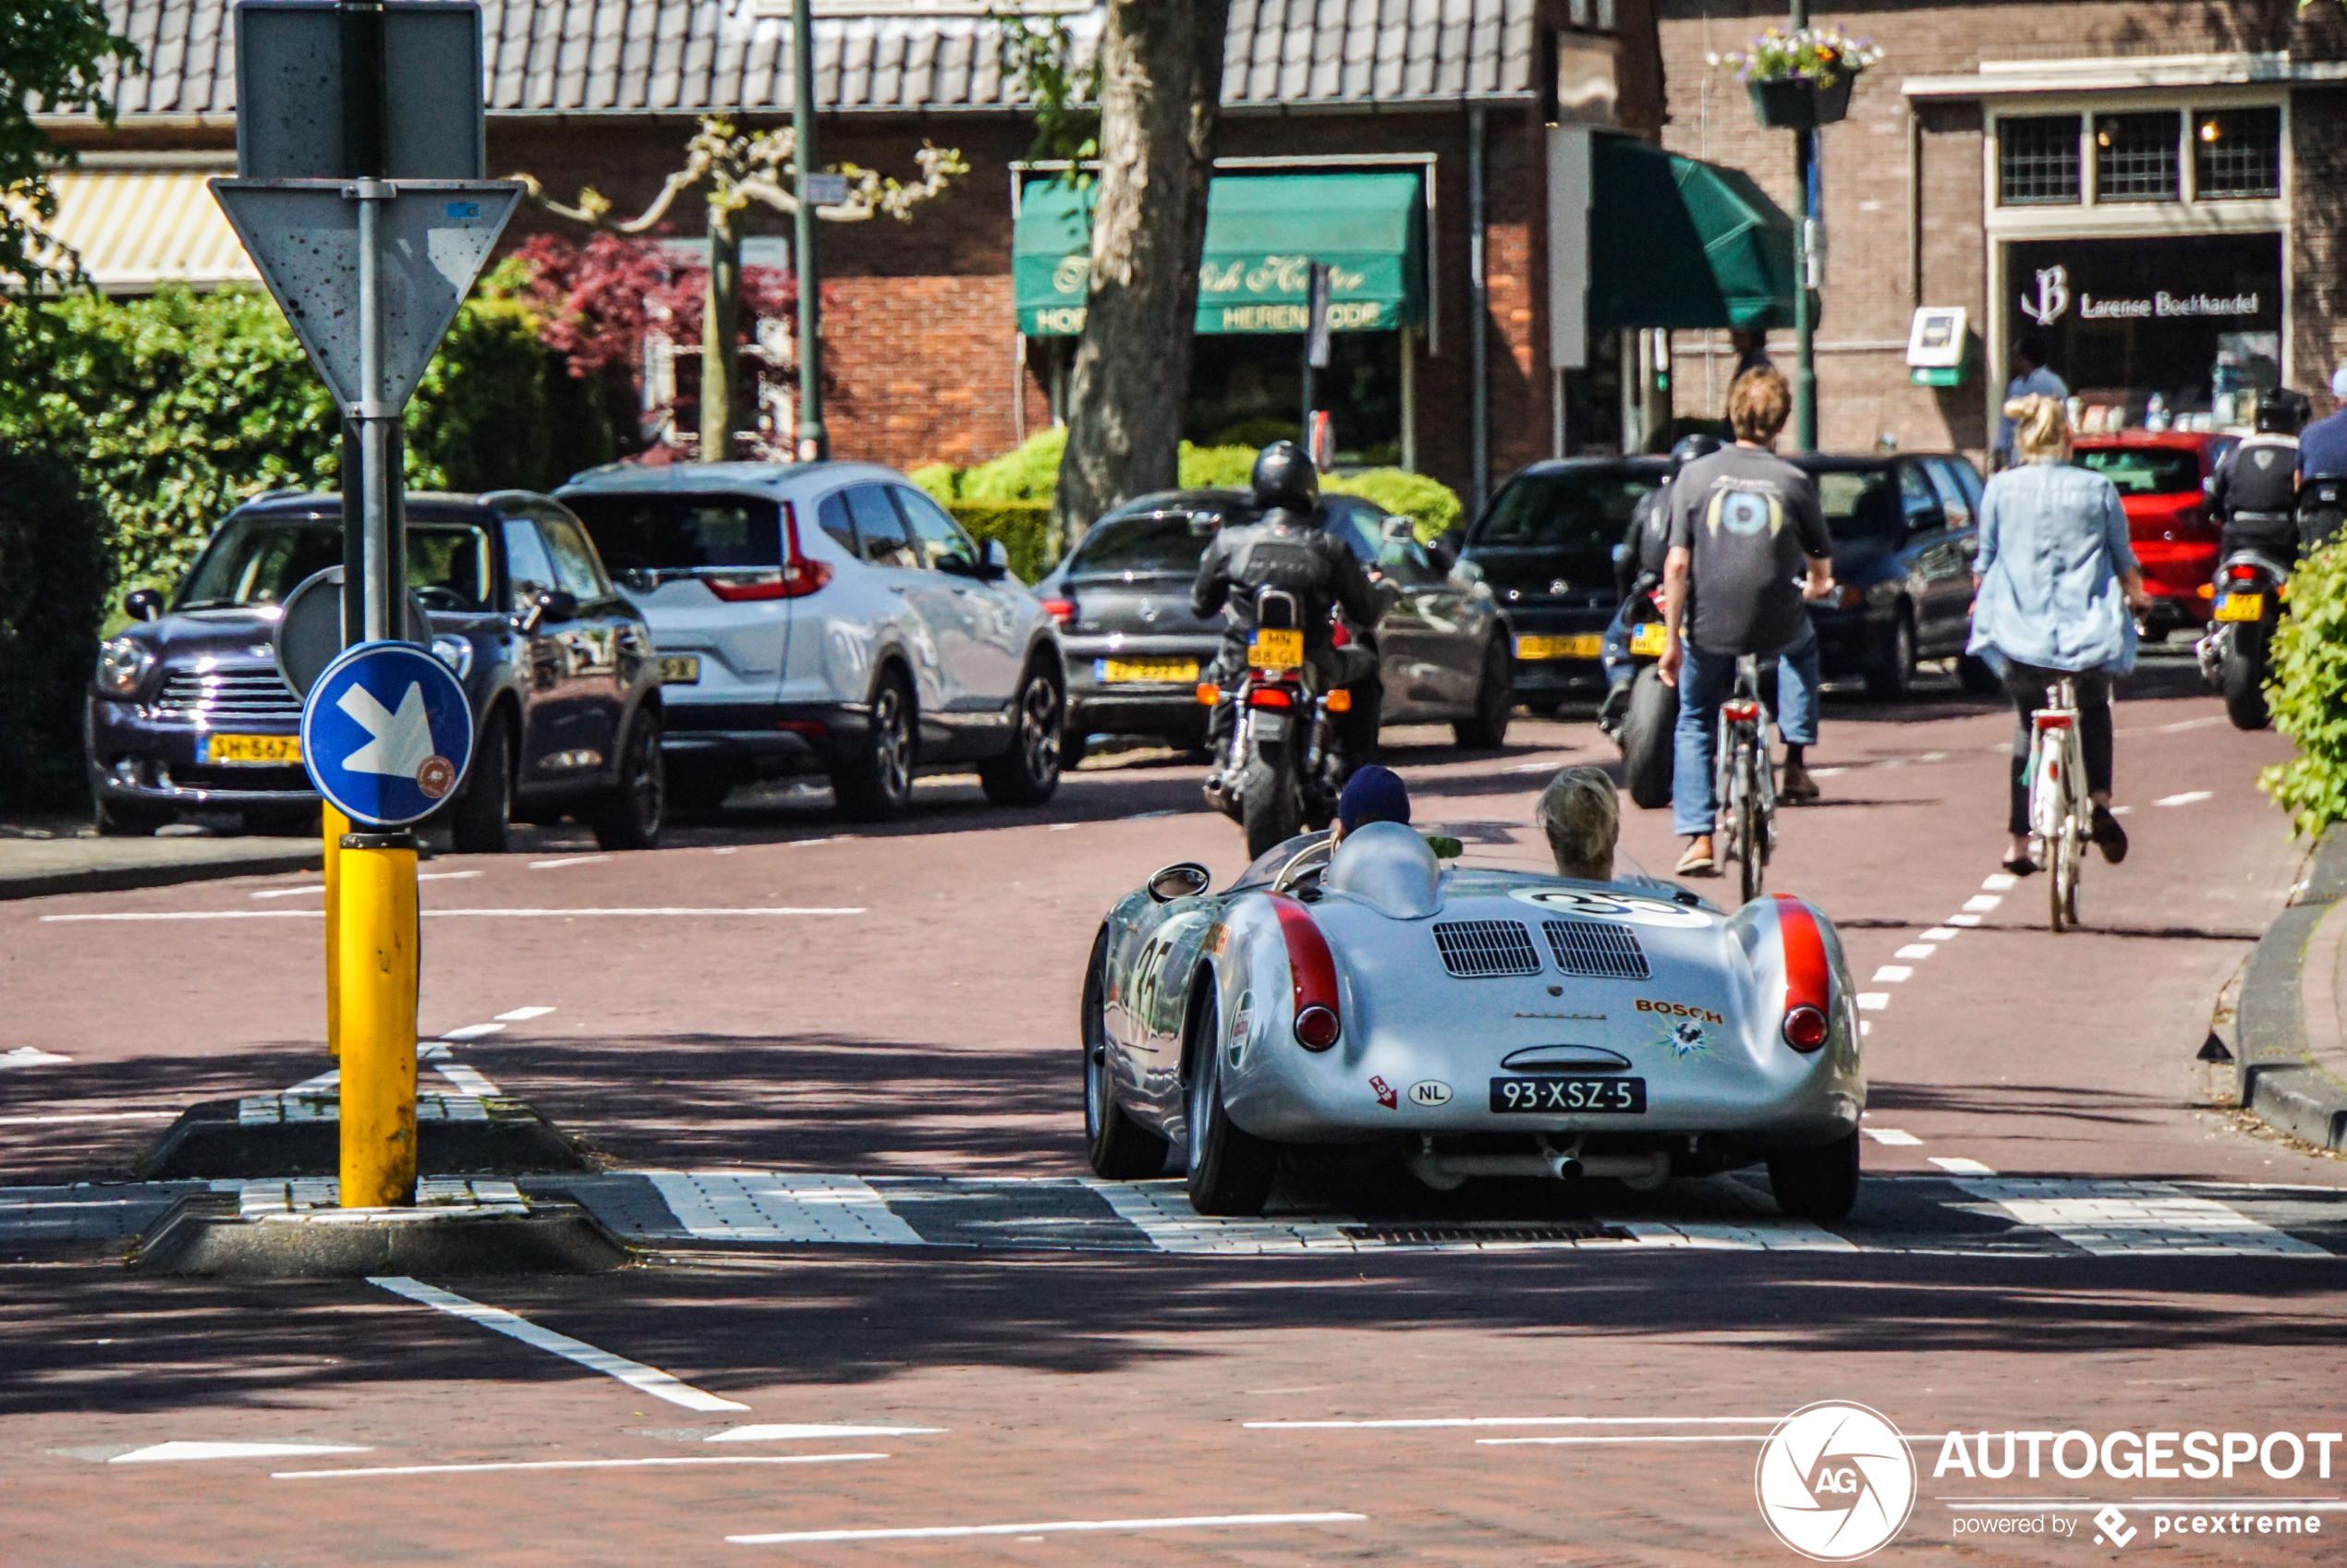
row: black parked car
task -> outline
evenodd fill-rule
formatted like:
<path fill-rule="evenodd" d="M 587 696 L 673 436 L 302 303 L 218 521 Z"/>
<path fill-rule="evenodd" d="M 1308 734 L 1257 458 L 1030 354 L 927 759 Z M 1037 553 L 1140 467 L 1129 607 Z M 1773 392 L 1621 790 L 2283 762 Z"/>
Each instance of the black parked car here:
<path fill-rule="evenodd" d="M 1197 490 L 1145 495 L 1102 517 L 1035 591 L 1058 626 L 1065 660 L 1070 712 L 1065 748 L 1071 766 L 1090 734 L 1150 735 L 1184 749 L 1202 746 L 1209 711 L 1197 701 L 1197 688 L 1219 650 L 1224 624 L 1222 614 L 1200 620 L 1190 614 L 1189 597 L 1206 545 L 1220 529 L 1255 520 L 1252 499 L 1238 491 Z M 1514 699 L 1508 645 L 1489 596 L 1469 579 L 1445 572 L 1411 534 L 1409 523 L 1358 497 L 1330 493 L 1322 497 L 1323 525 L 1343 539 L 1368 569 L 1386 605 L 1377 631 L 1383 682 L 1382 723 L 1452 723 L 1460 745 L 1488 747 L 1502 744 Z"/>
<path fill-rule="evenodd" d="M 1565 701 L 1600 698 L 1606 687 L 1599 662 L 1602 636 L 1620 602 L 1613 559 L 1637 503 L 1664 481 L 1670 468 L 1663 458 L 1631 456 L 1559 460 L 1532 464 L 1511 478 L 1465 535 L 1460 557 L 1490 590 L 1513 637 L 1515 697 L 1534 711 L 1552 711 Z"/>
<path fill-rule="evenodd" d="M 479 731 L 465 786 L 441 814 L 459 852 L 502 851 L 509 820 L 550 821 L 573 813 L 589 821 L 606 848 L 651 847 L 663 817 L 660 673 L 645 622 L 614 590 L 578 520 L 557 502 L 533 492 L 496 492 L 476 497 L 415 494 L 407 501 L 408 583 L 431 620 L 432 648 L 465 685 Z M 275 667 L 272 638 L 285 598 L 312 573 L 342 563 L 341 500 L 334 495 L 274 493 L 238 508 L 223 523 L 168 606 L 153 592 L 133 593 L 126 607 L 142 621 L 103 645 L 86 712 L 85 754 L 102 833 L 148 833 L 185 812 L 238 811 L 252 829 L 310 832 L 318 804 L 298 753 L 299 700 Z"/>
<path fill-rule="evenodd" d="M 1901 700 L 1911 693 L 1918 660 L 1961 657 L 1966 640 L 1982 480 L 1967 459 L 1953 454 L 1902 454 L 1878 456 L 1797 456 L 1790 459 L 1814 476 L 1833 544 L 1833 572 L 1840 590 L 1837 602 L 1812 606 L 1826 678 L 1862 676 L 1871 696 Z M 1967 687 L 1992 690 L 1996 681 L 1986 666 L 1966 657 L 1958 667 Z"/>

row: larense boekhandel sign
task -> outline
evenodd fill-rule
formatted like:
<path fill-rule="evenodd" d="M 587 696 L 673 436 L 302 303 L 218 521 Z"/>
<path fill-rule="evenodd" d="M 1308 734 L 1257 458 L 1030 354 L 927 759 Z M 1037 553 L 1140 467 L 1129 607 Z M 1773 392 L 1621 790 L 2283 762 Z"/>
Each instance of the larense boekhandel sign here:
<path fill-rule="evenodd" d="M 2238 395 L 2279 383 L 2283 325 L 2280 235 L 2260 234 L 2115 239 L 2036 240 L 2011 243 L 2005 247 L 2005 341 L 2008 347 L 2033 334 L 2048 346 L 2050 367 L 2086 404 L 2123 410 L 2126 425 L 2141 425 L 2155 395 L 2171 413 L 2209 412 L 2222 424 L 2242 417 Z"/>

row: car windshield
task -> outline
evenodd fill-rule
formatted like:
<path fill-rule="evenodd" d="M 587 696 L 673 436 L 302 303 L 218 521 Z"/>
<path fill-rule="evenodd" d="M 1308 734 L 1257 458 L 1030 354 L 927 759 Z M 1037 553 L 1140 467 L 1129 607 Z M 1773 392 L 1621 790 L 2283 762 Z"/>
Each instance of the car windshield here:
<path fill-rule="evenodd" d="M 2156 495 L 2199 492 L 2201 485 L 2199 460 L 2193 451 L 2172 448 L 2146 446 L 2081 448 L 2073 453 L 2076 465 L 2109 478 L 2122 495 Z"/>
<path fill-rule="evenodd" d="M 1523 475 L 1504 489 L 1467 541 L 1467 554 L 1492 548 L 1539 550 L 1557 556 L 1553 568 L 1574 581 L 1596 583 L 1611 581 L 1613 546 L 1623 539 L 1637 502 L 1658 487 L 1659 476 L 1640 472 L 1599 471 Z"/>
<path fill-rule="evenodd" d="M 1069 578 L 1128 578 L 1162 576 L 1195 576 L 1207 545 L 1229 517 L 1225 508 L 1214 504 L 1172 505 L 1160 504 L 1143 511 L 1109 515 L 1089 530 L 1067 565 Z"/>
<path fill-rule="evenodd" d="M 1830 537 L 1836 540 L 1897 538 L 1903 533 L 1903 518 L 1892 474 L 1887 469 L 1825 471 L 1814 475 L 1823 513 Z"/>
<path fill-rule="evenodd" d="M 565 494 L 563 502 L 583 521 L 607 569 L 614 573 L 688 570 L 700 567 L 779 566 L 783 562 L 779 504 L 760 497 L 717 493 L 609 492 Z"/>
<path fill-rule="evenodd" d="M 316 572 L 343 564 L 343 539 L 339 518 L 243 517 L 232 518 L 209 544 L 173 607 L 181 611 L 282 603 L 294 589 Z M 411 520 L 407 530 L 408 583 L 428 609 L 462 612 L 486 611 L 493 584 L 492 544 L 486 529 L 477 524 Z"/>

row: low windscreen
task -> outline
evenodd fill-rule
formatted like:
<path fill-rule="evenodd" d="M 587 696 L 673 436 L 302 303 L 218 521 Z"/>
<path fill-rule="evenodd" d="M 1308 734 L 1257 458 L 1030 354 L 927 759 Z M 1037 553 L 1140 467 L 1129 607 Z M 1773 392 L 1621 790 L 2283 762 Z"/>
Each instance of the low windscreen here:
<path fill-rule="evenodd" d="M 565 503 L 584 523 L 607 569 L 615 574 L 642 571 L 687 570 L 701 567 L 772 567 L 784 564 L 779 504 L 772 500 L 731 494 L 591 492 L 564 496 Z"/>
<path fill-rule="evenodd" d="M 248 517 L 235 519 L 215 536 L 184 585 L 174 608 L 181 611 L 280 603 L 313 573 L 343 564 L 343 541 L 339 519 Z M 472 524 L 410 521 L 407 530 L 408 582 L 427 609 L 460 612 L 486 611 L 493 582 L 492 543 L 486 529 Z"/>
<path fill-rule="evenodd" d="M 2073 453 L 2077 465 L 2109 478 L 2122 495 L 2158 495 L 2200 492 L 2201 477 L 2197 456 L 2190 451 L 2151 447 L 2082 448 Z"/>
<path fill-rule="evenodd" d="M 1088 533 L 1069 563 L 1068 577 L 1091 578 L 1196 575 L 1206 548 L 1224 522 L 1224 515 L 1214 507 L 1156 509 L 1104 517 Z"/>
<path fill-rule="evenodd" d="M 1897 540 L 1903 533 L 1903 521 L 1893 477 L 1888 469 L 1854 471 L 1829 471 L 1813 475 L 1830 536 L 1836 540 L 1867 538 Z"/>
<path fill-rule="evenodd" d="M 1613 547 L 1623 540 L 1636 503 L 1658 486 L 1652 475 L 1601 471 L 1589 473 L 1532 474 L 1518 478 L 1502 492 L 1467 541 L 1469 557 L 1481 549 L 1540 550 L 1558 558 L 1549 568 L 1576 582 L 1611 581 Z"/>

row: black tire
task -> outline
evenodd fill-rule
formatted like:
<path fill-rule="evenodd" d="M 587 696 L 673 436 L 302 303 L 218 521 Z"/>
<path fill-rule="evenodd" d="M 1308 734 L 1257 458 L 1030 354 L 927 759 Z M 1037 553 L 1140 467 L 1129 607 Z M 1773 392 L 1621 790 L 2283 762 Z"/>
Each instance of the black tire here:
<path fill-rule="evenodd" d="M 1963 689 L 1969 694 L 1981 697 L 2001 695 L 2005 689 L 2001 679 L 1985 660 L 1967 654 L 1959 657 L 1956 672 Z"/>
<path fill-rule="evenodd" d="M 700 813 L 714 812 L 723 806 L 741 780 L 735 771 L 722 765 L 712 766 L 705 764 L 675 764 L 666 768 L 667 805 L 672 811 Z"/>
<path fill-rule="evenodd" d="M 1869 662 L 1864 677 L 1867 692 L 1878 700 L 1904 702 L 1913 695 L 1916 662 L 1915 631 L 1911 611 L 1902 605 L 1895 613 L 1892 624 Z"/>
<path fill-rule="evenodd" d="M 1818 1222 L 1840 1220 L 1854 1206 L 1860 1181 L 1859 1136 L 1854 1130 L 1844 1137 L 1818 1149 L 1782 1151 L 1767 1156 L 1767 1167 L 1779 1209 L 1790 1216 Z"/>
<path fill-rule="evenodd" d="M 169 813 L 144 807 L 109 802 L 100 796 L 94 800 L 95 829 L 101 837 L 150 837 L 171 818 Z"/>
<path fill-rule="evenodd" d="M 502 708 L 495 711 L 483 729 L 465 785 L 447 816 L 452 852 L 466 854 L 501 854 L 506 851 L 512 808 L 513 761 L 513 733 L 508 712 Z"/>
<path fill-rule="evenodd" d="M 1202 991 L 1196 1016 L 1191 1021 L 1194 1058 L 1186 1093 L 1187 1191 L 1195 1211 L 1208 1216 L 1260 1216 L 1278 1167 L 1279 1146 L 1247 1133 L 1229 1118 L 1220 1089 L 1222 1034 L 1218 995 L 1210 985 Z"/>
<path fill-rule="evenodd" d="M 1303 813 L 1292 769 L 1276 767 L 1259 754 L 1249 759 L 1240 781 L 1241 820 L 1250 860 L 1303 831 Z"/>
<path fill-rule="evenodd" d="M 877 822 L 897 819 L 909 808 L 918 748 L 917 718 L 911 689 L 898 667 L 886 666 L 874 688 L 868 734 L 855 753 L 830 775 L 840 814 L 853 821 Z"/>
<path fill-rule="evenodd" d="M 1059 680 L 1046 666 L 1031 667 L 1021 683 L 1014 709 L 1012 744 L 1003 756 L 982 761 L 979 770 L 982 787 L 990 802 L 999 806 L 1039 806 L 1051 800 L 1062 776 L 1065 707 Z"/>
<path fill-rule="evenodd" d="M 1118 1102 L 1106 1062 L 1105 994 L 1108 932 L 1104 927 L 1096 938 L 1088 966 L 1080 1009 L 1081 1039 L 1083 1048 L 1086 1127 L 1089 1162 L 1096 1174 L 1105 1179 L 1126 1181 L 1150 1178 L 1161 1172 L 1170 1148 L 1169 1141 L 1136 1123 Z"/>
<path fill-rule="evenodd" d="M 664 819 L 666 795 L 659 716 L 651 711 L 639 711 L 623 745 L 617 785 L 595 807 L 590 820 L 599 845 L 605 850 L 648 850 L 657 847 Z"/>
<path fill-rule="evenodd" d="M 2236 632 L 2231 651 L 2221 671 L 2221 691 L 2229 719 L 2237 730 L 2256 731 L 2269 727 L 2270 714 L 2263 686 L 2265 644 L 2262 632 L 2250 630 L 2245 625 Z"/>
<path fill-rule="evenodd" d="M 1674 760 L 1674 735 L 1679 711 L 1678 690 L 1663 682 L 1657 666 L 1649 663 L 1640 668 L 1634 681 L 1629 707 L 1620 731 L 1627 789 L 1635 804 L 1644 809 L 1666 808 L 1672 800 Z"/>
<path fill-rule="evenodd" d="M 1504 745 L 1514 705 L 1512 655 L 1504 640 L 1495 638 L 1487 644 L 1472 717 L 1453 723 L 1454 742 L 1461 749 L 1498 749 Z"/>
<path fill-rule="evenodd" d="M 1765 881 L 1768 821 L 1762 813 L 1757 780 L 1752 776 L 1755 765 L 1767 766 L 1748 750 L 1738 758 L 1740 784 L 1733 808 L 1736 814 L 1735 834 L 1740 849 L 1740 888 L 1743 903 L 1748 904 L 1760 895 Z"/>

